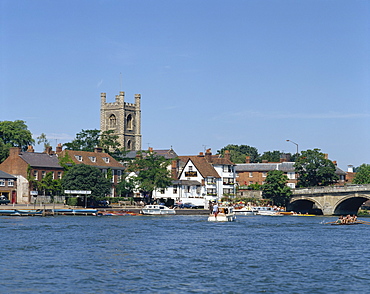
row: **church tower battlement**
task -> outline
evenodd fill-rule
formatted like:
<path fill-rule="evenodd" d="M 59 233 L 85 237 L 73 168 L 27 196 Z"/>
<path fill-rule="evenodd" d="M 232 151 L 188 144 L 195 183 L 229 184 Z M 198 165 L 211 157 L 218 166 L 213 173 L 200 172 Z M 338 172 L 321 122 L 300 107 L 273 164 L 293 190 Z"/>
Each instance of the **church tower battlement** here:
<path fill-rule="evenodd" d="M 125 92 L 121 91 L 119 94 L 115 96 L 115 102 L 107 103 L 106 100 L 106 93 L 101 93 L 100 127 L 101 132 L 106 131 L 113 130 L 114 134 L 118 135 L 118 141 L 121 145 L 120 148 L 124 148 L 127 150 L 141 150 L 141 94 L 135 94 L 135 103 L 129 103 L 125 102 Z"/>

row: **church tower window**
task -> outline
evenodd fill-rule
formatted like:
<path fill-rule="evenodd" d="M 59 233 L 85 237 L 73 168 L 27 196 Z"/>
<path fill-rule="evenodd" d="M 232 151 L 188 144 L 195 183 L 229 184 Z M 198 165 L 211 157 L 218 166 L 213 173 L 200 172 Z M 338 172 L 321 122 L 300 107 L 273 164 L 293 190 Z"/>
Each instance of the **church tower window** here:
<path fill-rule="evenodd" d="M 110 114 L 109 120 L 109 124 L 110 128 L 115 128 L 117 123 L 116 117 L 113 113 L 111 116 Z"/>

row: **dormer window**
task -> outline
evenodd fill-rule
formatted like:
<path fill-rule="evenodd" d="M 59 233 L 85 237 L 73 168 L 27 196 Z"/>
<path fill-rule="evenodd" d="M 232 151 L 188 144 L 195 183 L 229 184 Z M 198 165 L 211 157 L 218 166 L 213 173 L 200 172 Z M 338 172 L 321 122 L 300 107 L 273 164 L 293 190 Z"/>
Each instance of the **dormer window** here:
<path fill-rule="evenodd" d="M 82 156 L 78 155 L 75 155 L 75 157 L 78 161 L 82 162 Z"/>
<path fill-rule="evenodd" d="M 109 163 L 109 157 L 103 157 L 103 159 L 105 163 Z"/>
<path fill-rule="evenodd" d="M 91 156 L 88 158 L 92 161 L 91 162 L 95 163 L 96 161 L 96 157 L 92 156 Z"/>

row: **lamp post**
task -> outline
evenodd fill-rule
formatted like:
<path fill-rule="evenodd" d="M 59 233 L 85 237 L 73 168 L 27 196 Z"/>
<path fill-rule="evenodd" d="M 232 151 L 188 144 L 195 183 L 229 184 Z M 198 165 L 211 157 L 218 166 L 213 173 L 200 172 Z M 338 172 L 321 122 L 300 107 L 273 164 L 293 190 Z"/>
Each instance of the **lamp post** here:
<path fill-rule="evenodd" d="M 288 139 L 288 140 L 285 141 L 290 142 L 296 145 L 297 151 L 296 153 L 298 157 L 299 150 L 298 148 L 298 144 Z"/>

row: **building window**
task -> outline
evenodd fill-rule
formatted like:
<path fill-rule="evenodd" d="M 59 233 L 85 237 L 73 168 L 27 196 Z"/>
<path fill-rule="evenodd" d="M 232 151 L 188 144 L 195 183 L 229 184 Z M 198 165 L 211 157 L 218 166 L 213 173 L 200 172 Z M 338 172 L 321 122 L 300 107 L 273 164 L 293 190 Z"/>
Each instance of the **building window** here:
<path fill-rule="evenodd" d="M 92 161 L 91 162 L 95 163 L 96 161 L 96 157 L 92 156 L 91 156 L 88 158 Z"/>
<path fill-rule="evenodd" d="M 193 166 L 189 166 L 188 169 L 190 171 L 194 170 L 193 169 Z"/>
<path fill-rule="evenodd" d="M 179 186 L 175 185 L 173 187 L 173 194 L 177 194 L 178 187 Z"/>
<path fill-rule="evenodd" d="M 127 117 L 126 122 L 127 129 L 132 130 L 132 119 L 133 121 L 132 116 L 130 113 Z"/>
<path fill-rule="evenodd" d="M 82 162 L 83 159 L 82 156 L 78 155 L 75 155 L 75 157 L 78 161 Z"/>
<path fill-rule="evenodd" d="M 5 186 L 5 180 L 4 179 L 0 179 L 0 185 L 1 187 Z"/>
<path fill-rule="evenodd" d="M 160 191 L 161 194 L 165 194 L 165 189 L 162 188 Z"/>
<path fill-rule="evenodd" d="M 109 157 L 103 157 L 103 159 L 105 163 L 109 163 Z"/>
<path fill-rule="evenodd" d="M 9 187 L 13 187 L 14 185 L 14 180 L 10 179 L 8 181 L 8 185 Z"/>
<path fill-rule="evenodd" d="M 249 172 L 249 177 L 253 177 L 253 173 L 251 172 Z"/>
<path fill-rule="evenodd" d="M 35 169 L 35 171 L 33 171 L 33 176 L 35 180 L 38 180 L 38 173 Z"/>
<path fill-rule="evenodd" d="M 117 181 L 120 182 L 122 177 L 122 171 L 121 170 L 117 170 Z"/>
<path fill-rule="evenodd" d="M 229 172 L 229 173 L 233 172 L 232 167 L 231 165 L 224 165 L 223 168 L 223 172 Z"/>
<path fill-rule="evenodd" d="M 267 176 L 267 172 L 262 172 L 262 177 L 266 177 Z"/>
<path fill-rule="evenodd" d="M 131 140 L 128 140 L 127 143 L 127 150 L 131 150 L 132 148 L 132 144 Z"/>
<path fill-rule="evenodd" d="M 61 179 L 62 177 L 62 172 L 58 172 L 57 175 L 58 179 Z"/>
<path fill-rule="evenodd" d="M 215 184 L 215 178 L 206 178 L 206 183 L 209 185 Z"/>
<path fill-rule="evenodd" d="M 109 124 L 110 128 L 115 128 L 117 123 L 116 117 L 113 113 L 111 116 L 110 114 L 109 120 Z"/>
<path fill-rule="evenodd" d="M 42 171 L 42 178 L 43 180 L 46 176 L 46 171 Z"/>
<path fill-rule="evenodd" d="M 288 179 L 295 179 L 295 172 L 288 172 L 287 175 Z"/>

